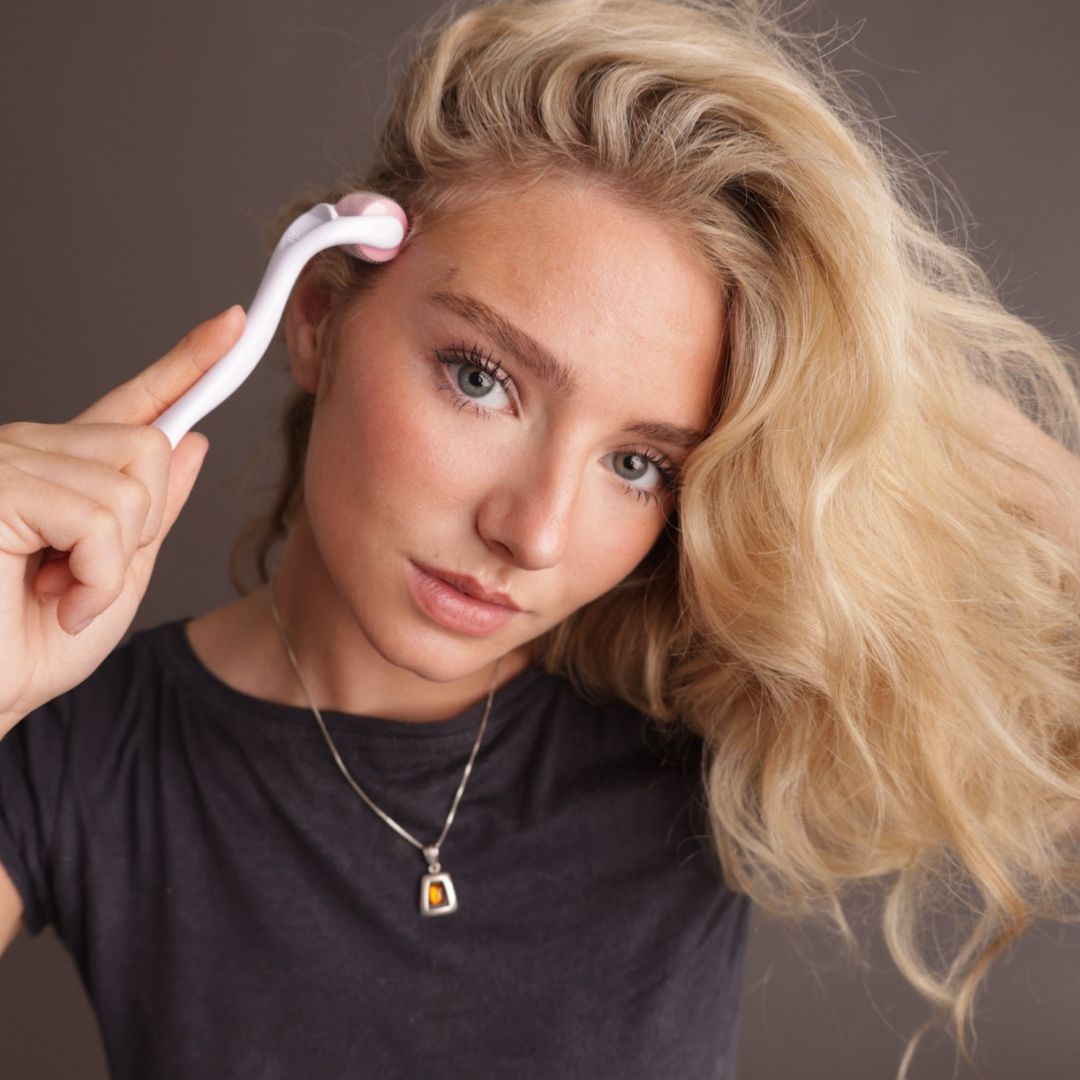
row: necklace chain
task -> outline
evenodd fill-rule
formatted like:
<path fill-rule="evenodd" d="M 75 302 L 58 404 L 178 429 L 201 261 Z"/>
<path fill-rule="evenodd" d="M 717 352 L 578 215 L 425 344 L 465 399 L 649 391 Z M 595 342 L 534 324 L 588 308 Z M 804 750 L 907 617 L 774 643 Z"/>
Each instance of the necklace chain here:
<path fill-rule="evenodd" d="M 431 873 L 439 872 L 439 852 L 453 821 L 476 758 L 489 717 L 493 701 L 499 665 L 496 659 L 491 685 L 480 726 L 448 815 L 438 838 L 432 845 L 424 845 L 377 806 L 366 794 L 348 771 L 333 741 L 305 683 L 296 657 L 285 632 L 277 607 L 272 577 L 268 584 L 273 615 L 278 627 L 284 646 L 335 762 L 344 777 L 359 797 L 388 825 L 404 839 L 423 852 L 429 863 Z"/>

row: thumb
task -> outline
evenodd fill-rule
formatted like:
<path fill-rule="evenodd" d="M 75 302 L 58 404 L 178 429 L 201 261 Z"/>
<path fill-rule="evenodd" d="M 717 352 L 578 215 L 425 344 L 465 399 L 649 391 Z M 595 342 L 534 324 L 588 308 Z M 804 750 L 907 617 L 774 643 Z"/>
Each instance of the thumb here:
<path fill-rule="evenodd" d="M 118 423 L 150 425 L 220 360 L 239 339 L 246 325 L 246 312 L 237 304 L 218 315 L 195 326 L 166 354 L 131 378 L 112 389 L 73 419 L 74 423 Z"/>
<path fill-rule="evenodd" d="M 186 434 L 176 446 L 171 460 L 166 498 L 161 527 L 155 539 L 150 546 L 155 553 L 171 530 L 188 499 L 197 479 L 209 448 L 209 441 L 205 435 L 193 431 Z"/>

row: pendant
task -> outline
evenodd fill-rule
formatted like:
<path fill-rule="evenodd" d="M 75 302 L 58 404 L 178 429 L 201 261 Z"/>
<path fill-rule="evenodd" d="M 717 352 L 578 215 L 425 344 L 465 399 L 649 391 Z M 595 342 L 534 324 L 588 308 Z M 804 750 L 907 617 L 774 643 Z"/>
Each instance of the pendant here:
<path fill-rule="evenodd" d="M 457 910 L 456 894 L 450 874 L 442 871 L 438 860 L 439 850 L 437 846 L 428 846 L 423 849 L 428 865 L 428 873 L 423 875 L 420 887 L 420 910 L 423 915 L 428 916 L 448 914 Z"/>

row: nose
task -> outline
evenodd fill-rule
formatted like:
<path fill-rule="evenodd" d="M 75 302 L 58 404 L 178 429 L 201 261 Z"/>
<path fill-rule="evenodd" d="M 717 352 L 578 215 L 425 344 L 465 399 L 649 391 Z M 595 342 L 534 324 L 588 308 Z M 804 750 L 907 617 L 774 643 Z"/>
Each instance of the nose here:
<path fill-rule="evenodd" d="M 563 559 L 572 530 L 581 490 L 583 465 L 570 454 L 559 456 L 549 450 L 532 450 L 528 458 L 508 457 L 499 466 L 496 476 L 479 505 L 476 522 L 477 531 L 489 547 L 521 568 L 537 570 L 552 567 Z"/>

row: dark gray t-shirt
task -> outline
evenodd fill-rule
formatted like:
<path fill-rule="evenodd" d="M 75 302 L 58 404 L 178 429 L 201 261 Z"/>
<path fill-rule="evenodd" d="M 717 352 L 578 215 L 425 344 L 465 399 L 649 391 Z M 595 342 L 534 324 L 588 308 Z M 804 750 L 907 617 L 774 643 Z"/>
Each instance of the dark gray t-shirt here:
<path fill-rule="evenodd" d="M 114 1080 L 387 1080 L 429 1078 L 484 1080 L 729 1080 L 733 1075 L 748 901 L 726 889 L 708 842 L 698 774 L 699 742 L 664 743 L 641 714 L 623 705 L 590 705 L 562 678 L 528 667 L 497 693 L 478 758 L 441 855 L 456 887 L 459 911 L 427 918 L 417 909 L 424 857 L 365 806 L 338 771 L 311 711 L 243 695 L 209 673 L 191 648 L 181 619 L 133 634 L 82 684 L 27 716 L 0 744 L 0 858 L 22 896 L 31 934 L 51 923 L 74 958 L 97 1016 Z M 371 799 L 423 843 L 434 841 L 442 827 L 482 717 L 483 702 L 452 719 L 420 724 L 327 711 L 323 717 L 349 770 Z"/>

